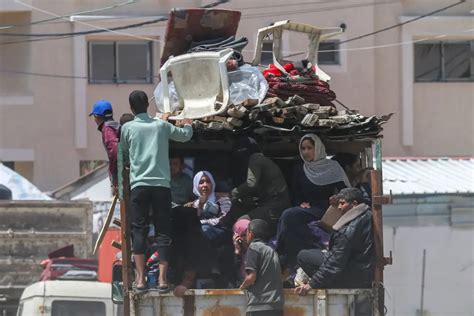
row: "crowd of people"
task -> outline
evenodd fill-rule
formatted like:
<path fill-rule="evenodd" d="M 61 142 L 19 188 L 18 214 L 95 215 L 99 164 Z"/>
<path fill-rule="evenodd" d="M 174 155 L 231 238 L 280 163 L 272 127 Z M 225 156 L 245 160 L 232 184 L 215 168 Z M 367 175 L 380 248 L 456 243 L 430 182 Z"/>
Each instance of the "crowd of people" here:
<path fill-rule="evenodd" d="M 263 154 L 258 143 L 250 137 L 243 137 L 235 141 L 232 148 L 232 155 L 244 168 L 234 167 L 240 174 L 232 187 L 223 192 L 218 190 L 218 180 L 209 170 L 195 170 L 193 179 L 185 171 L 184 158 L 169 151 L 169 141 L 188 142 L 193 136 L 192 121 L 187 119 L 171 124 L 166 113 L 160 120 L 148 115 L 148 97 L 144 91 L 133 91 L 129 97 L 131 113 L 123 114 L 119 123 L 114 122 L 111 103 L 103 99 L 96 102 L 91 113 L 100 131 L 109 160 L 109 171 L 114 194 L 118 191 L 118 171 L 127 166 L 130 170 L 130 211 L 133 255 L 135 268 L 135 290 L 141 291 L 147 290 L 146 273 L 146 258 L 153 253 L 158 253 L 159 274 L 156 289 L 162 293 L 172 290 L 171 283 L 175 284 L 174 294 L 181 297 L 187 289 L 195 287 L 198 278 L 212 278 L 215 287 L 245 289 L 249 292 L 247 312 L 251 315 L 277 315 L 283 311 L 283 287 L 294 287 L 297 294 L 305 295 L 313 288 L 353 288 L 370 287 L 373 279 L 375 260 L 370 203 L 370 187 L 366 172 L 362 169 L 357 154 L 339 153 L 329 159 L 322 141 L 316 134 L 309 134 L 302 137 L 299 144 L 300 161 L 295 165 L 288 185 L 284 174 L 274 161 Z M 339 213 L 335 222 L 328 224 L 321 220 L 327 212 Z M 155 233 L 148 239 L 151 225 Z"/>

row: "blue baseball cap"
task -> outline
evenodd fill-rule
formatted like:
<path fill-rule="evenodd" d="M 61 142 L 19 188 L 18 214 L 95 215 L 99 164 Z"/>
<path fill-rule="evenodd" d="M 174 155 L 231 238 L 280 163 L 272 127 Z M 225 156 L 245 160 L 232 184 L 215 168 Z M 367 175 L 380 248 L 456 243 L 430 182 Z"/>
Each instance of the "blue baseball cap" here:
<path fill-rule="evenodd" d="M 109 101 L 105 100 L 99 100 L 94 103 L 92 111 L 89 115 L 90 116 L 95 115 L 93 116 L 108 117 L 112 117 L 112 112 L 113 112 L 111 103 Z M 104 112 L 109 111 L 109 114 Z"/>

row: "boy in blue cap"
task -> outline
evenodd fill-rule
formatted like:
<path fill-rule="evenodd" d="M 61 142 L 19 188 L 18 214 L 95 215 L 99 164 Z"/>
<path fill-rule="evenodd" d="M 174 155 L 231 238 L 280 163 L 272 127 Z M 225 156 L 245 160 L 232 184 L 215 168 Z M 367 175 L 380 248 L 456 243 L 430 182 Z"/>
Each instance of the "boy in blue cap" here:
<path fill-rule="evenodd" d="M 109 175 L 113 191 L 113 195 L 117 194 L 118 183 L 117 170 L 117 146 L 119 138 L 119 130 L 120 124 L 113 120 L 113 112 L 111 103 L 106 100 L 99 100 L 94 103 L 92 111 L 88 116 L 93 116 L 98 128 L 102 135 L 102 139 L 105 150 L 106 150 L 109 162 Z"/>

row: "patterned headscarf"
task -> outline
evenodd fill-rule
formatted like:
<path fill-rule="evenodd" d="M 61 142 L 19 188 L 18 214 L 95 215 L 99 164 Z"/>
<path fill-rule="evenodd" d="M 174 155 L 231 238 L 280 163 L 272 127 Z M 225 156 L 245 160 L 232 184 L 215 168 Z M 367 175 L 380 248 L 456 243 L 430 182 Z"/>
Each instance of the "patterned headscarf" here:
<path fill-rule="evenodd" d="M 341 166 L 335 161 L 328 159 L 325 147 L 320 138 L 314 134 L 307 134 L 301 138 L 299 146 L 300 155 L 304 162 L 303 168 L 306 176 L 313 184 L 322 186 L 342 181 L 349 187 L 351 186 L 346 174 Z M 313 161 L 306 161 L 303 156 L 301 150 L 301 146 L 304 140 L 311 139 L 314 143 L 314 149 L 315 155 Z"/>
<path fill-rule="evenodd" d="M 214 178 L 210 172 L 203 170 L 205 171 L 200 171 L 194 176 L 193 183 L 193 193 L 198 197 L 202 196 L 199 192 L 199 183 L 201 179 L 203 176 L 207 176 L 209 179 L 212 185 L 211 192 L 208 197 L 208 201 L 216 204 L 215 187 L 216 187 Z"/>

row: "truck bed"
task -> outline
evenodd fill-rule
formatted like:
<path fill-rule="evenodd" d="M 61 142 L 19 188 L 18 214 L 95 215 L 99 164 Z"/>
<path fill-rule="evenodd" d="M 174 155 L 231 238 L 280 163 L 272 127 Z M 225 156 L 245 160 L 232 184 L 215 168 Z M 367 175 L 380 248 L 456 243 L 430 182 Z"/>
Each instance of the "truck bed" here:
<path fill-rule="evenodd" d="M 188 290 L 184 298 L 179 298 L 170 293 L 163 294 L 153 291 L 137 295 L 134 300 L 135 304 L 132 315 L 145 316 L 151 315 L 162 316 L 180 315 L 191 316 L 236 316 L 245 315 L 246 299 L 244 292 L 234 289 L 208 289 L 206 290 Z M 339 289 L 313 290 L 306 296 L 293 295 L 293 290 L 285 289 L 285 316 L 306 316 L 311 315 L 316 316 L 379 316 L 378 308 L 378 288 L 371 289 Z"/>

